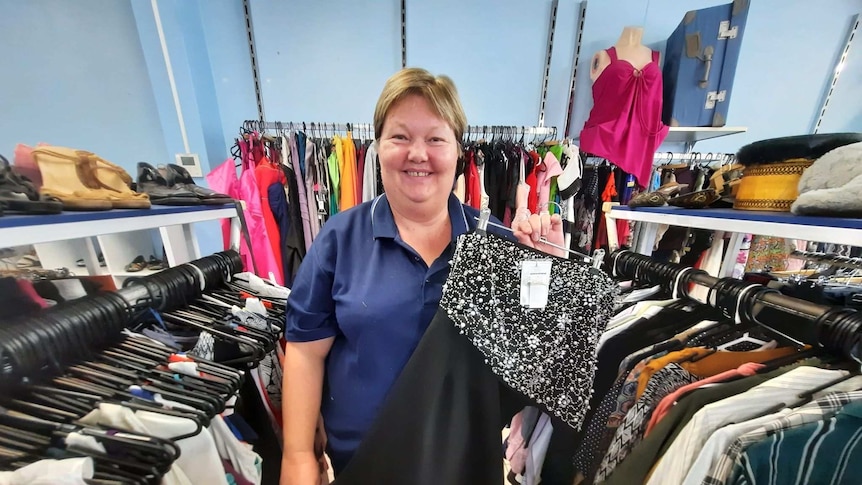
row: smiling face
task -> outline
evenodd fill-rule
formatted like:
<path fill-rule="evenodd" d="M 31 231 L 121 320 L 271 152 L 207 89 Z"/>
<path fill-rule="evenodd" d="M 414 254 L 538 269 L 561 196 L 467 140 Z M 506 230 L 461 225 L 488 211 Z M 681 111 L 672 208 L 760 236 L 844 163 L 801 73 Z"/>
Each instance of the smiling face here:
<path fill-rule="evenodd" d="M 453 186 L 459 152 L 459 142 L 452 127 L 434 111 L 428 101 L 419 94 L 408 94 L 392 104 L 386 115 L 381 135 L 378 141 L 378 152 L 382 180 L 388 200 L 395 210 L 446 210 L 448 198 Z"/>

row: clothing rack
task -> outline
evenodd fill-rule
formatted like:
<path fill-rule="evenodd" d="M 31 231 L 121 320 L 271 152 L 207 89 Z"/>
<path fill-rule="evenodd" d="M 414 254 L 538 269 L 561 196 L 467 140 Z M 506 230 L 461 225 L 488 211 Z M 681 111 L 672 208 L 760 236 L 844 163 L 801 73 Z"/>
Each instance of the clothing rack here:
<path fill-rule="evenodd" d="M 131 318 L 150 308 L 165 311 L 181 308 L 210 288 L 220 285 L 233 274 L 242 270 L 242 262 L 238 253 L 232 250 L 218 253 L 144 277 L 127 279 L 127 286 L 114 292 L 99 293 L 58 305 L 31 317 L 21 319 L 0 327 L 0 392 L 7 392 L 33 377 L 46 375 L 46 369 L 61 370 L 63 366 L 86 358 L 97 350 L 109 347 L 122 339 L 125 326 Z"/>
<path fill-rule="evenodd" d="M 243 130 L 263 132 L 267 130 L 285 130 L 294 131 L 298 130 L 325 133 L 343 133 L 348 131 L 366 133 L 370 136 L 374 136 L 374 125 L 369 123 L 302 122 L 292 122 L 245 120 L 242 125 Z M 541 137 L 548 140 L 556 138 L 558 132 L 556 127 L 503 125 L 469 125 L 464 134 L 466 139 L 481 137 L 486 138 L 514 138 L 526 136 Z"/>
<path fill-rule="evenodd" d="M 799 250 L 794 250 L 790 255 L 791 257 L 819 263 L 823 263 L 845 268 L 862 269 L 862 258 L 854 257 L 848 257 L 836 254 L 835 254 Z"/>
<path fill-rule="evenodd" d="M 777 290 L 731 278 L 718 278 L 711 276 L 704 271 L 671 263 L 654 262 L 650 257 L 625 250 L 613 252 L 608 258 L 608 268 L 612 276 L 630 278 L 649 285 L 661 285 L 673 296 L 686 297 L 689 284 L 696 284 L 710 288 L 706 303 L 721 310 L 730 317 L 744 315 L 750 320 L 778 334 L 802 344 L 807 344 L 834 352 L 862 363 L 862 316 L 853 309 L 820 305 L 780 294 Z M 799 318 L 766 324 L 757 320 L 757 315 L 764 306 L 810 321 L 810 325 L 799 325 Z"/>

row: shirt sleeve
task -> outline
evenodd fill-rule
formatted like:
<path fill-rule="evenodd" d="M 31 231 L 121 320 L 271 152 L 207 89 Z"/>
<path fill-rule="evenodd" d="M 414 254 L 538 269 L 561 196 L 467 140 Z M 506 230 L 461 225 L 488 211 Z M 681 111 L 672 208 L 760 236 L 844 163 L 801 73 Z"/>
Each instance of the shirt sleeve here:
<path fill-rule="evenodd" d="M 287 301 L 286 316 L 285 339 L 292 342 L 305 342 L 319 340 L 338 335 L 339 329 L 335 314 L 335 303 L 332 295 L 334 268 L 334 254 L 330 255 L 329 249 L 335 247 L 335 242 L 329 238 L 318 237 L 301 264 Z"/>

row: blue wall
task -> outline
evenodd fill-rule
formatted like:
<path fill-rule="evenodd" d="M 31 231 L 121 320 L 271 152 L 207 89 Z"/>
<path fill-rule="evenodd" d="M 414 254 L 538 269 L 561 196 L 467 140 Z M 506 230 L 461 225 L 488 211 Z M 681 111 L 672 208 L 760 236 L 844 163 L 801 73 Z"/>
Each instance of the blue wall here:
<path fill-rule="evenodd" d="M 42 141 L 91 149 L 133 172 L 136 161 L 166 162 L 184 149 L 150 2 L 143 0 L 20 1 L 0 0 L 0 25 L 5 39 L 0 48 L 5 74 L 0 81 L 0 152 L 10 156 L 16 142 L 34 143 Z M 359 2 L 344 0 L 252 0 L 252 6 L 266 119 L 289 121 L 371 121 L 374 104 L 385 79 L 400 67 L 400 14 L 398 0 Z M 407 0 L 408 64 L 451 75 L 458 86 L 471 124 L 537 124 L 551 0 L 519 0 L 429 1 Z M 698 144 L 698 151 L 732 151 L 752 140 L 810 131 L 853 15 L 862 11 L 862 0 L 830 0 L 827 8 L 813 8 L 810 0 L 753 0 L 729 112 L 728 125 L 748 126 L 749 133 Z M 224 160 L 241 121 L 257 116 L 241 0 L 158 0 L 158 4 L 171 59 L 191 151 L 200 154 L 205 171 Z M 577 135 L 592 106 L 588 68 L 592 54 L 613 44 L 625 25 L 644 25 L 646 45 L 659 49 L 687 10 L 717 5 L 727 0 L 691 0 L 683 5 L 675 0 L 592 0 L 588 4 L 570 134 Z M 565 122 L 579 1 L 560 0 L 549 80 L 545 123 L 562 128 Z M 862 130 L 862 44 L 852 51 L 821 131 Z"/>
<path fill-rule="evenodd" d="M 141 160 L 164 160 L 168 154 L 150 80 L 129 2 L 105 0 L 42 0 L 31 2 L 0 0 L 0 61 L 0 153 L 11 160 L 16 143 L 34 144 L 41 142 L 96 151 L 105 158 L 130 170 Z"/>

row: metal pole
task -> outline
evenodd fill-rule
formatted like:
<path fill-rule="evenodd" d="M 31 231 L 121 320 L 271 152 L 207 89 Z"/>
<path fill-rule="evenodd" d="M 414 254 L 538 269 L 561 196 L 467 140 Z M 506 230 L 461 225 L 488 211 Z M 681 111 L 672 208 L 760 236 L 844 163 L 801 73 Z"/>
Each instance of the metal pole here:
<path fill-rule="evenodd" d="M 543 127 L 544 125 L 546 101 L 547 97 L 548 85 L 550 68 L 553 46 L 555 27 L 558 5 L 558 0 L 553 0 L 551 7 L 551 11 L 549 23 L 549 30 L 547 47 L 547 51 L 544 69 L 541 92 L 539 116 L 538 121 L 538 126 Z"/>

